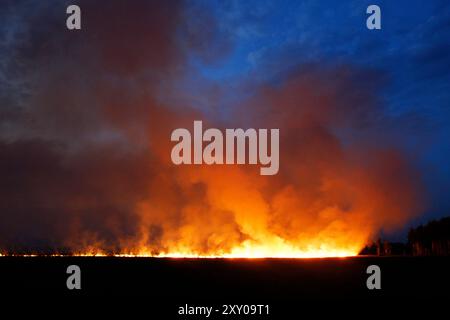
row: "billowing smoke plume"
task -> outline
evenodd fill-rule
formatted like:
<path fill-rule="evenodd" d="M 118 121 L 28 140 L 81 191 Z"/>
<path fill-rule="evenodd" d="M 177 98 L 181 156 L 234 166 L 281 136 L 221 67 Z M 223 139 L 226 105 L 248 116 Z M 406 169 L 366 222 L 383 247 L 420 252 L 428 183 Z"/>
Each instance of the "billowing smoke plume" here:
<path fill-rule="evenodd" d="M 79 3 L 83 10 L 83 29 L 77 33 L 65 30 L 65 4 L 34 7 L 35 3 L 11 1 L 3 4 L 2 17 L 10 22 L 10 27 L 1 30 L 0 127 L 0 250 L 7 252 L 84 252 L 203 255 L 333 255 L 357 253 L 365 243 L 382 229 L 391 230 L 400 227 L 420 210 L 420 189 L 413 169 L 395 145 L 385 145 L 377 141 L 376 119 L 383 103 L 377 97 L 384 78 L 375 72 L 346 65 L 333 67 L 303 66 L 274 85 L 252 87 L 250 97 L 228 106 L 226 111 L 200 108 L 176 88 L 181 79 L 191 72 L 188 56 L 194 54 L 206 63 L 220 59 L 233 45 L 227 37 L 218 38 L 219 27 L 211 16 L 200 8 L 188 8 L 184 3 L 141 1 L 126 6 L 124 1 L 88 1 Z M 203 120 L 205 126 L 224 128 L 280 128 L 280 172 L 275 176 L 260 176 L 258 166 L 174 166 L 170 159 L 170 132 L 179 127 L 192 128 L 193 120 Z M 205 83 L 205 99 L 216 100 L 231 92 Z"/>

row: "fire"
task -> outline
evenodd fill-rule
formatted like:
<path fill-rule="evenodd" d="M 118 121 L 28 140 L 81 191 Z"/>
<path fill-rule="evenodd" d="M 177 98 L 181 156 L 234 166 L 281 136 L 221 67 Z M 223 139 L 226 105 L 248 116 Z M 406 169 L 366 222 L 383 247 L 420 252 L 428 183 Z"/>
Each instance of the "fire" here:
<path fill-rule="evenodd" d="M 185 258 L 299 258 L 344 257 L 357 255 L 369 238 L 373 229 L 370 208 L 357 208 L 353 211 L 325 203 L 320 207 L 320 202 L 313 204 L 317 200 L 301 190 L 296 190 L 292 185 L 277 190 L 271 186 L 268 178 L 236 167 L 199 167 L 180 170 L 178 179 L 179 195 L 169 193 L 171 186 L 166 184 L 173 181 L 154 179 L 155 187 L 149 190 L 154 197 L 140 203 L 137 209 L 141 218 L 140 222 L 141 230 L 138 243 L 123 244 L 130 249 L 120 253 L 127 255 Z M 190 196 L 180 208 L 173 205 L 181 200 L 183 194 Z M 311 210 L 310 206 L 315 206 L 317 210 Z M 200 188 L 195 191 L 191 189 Z"/>
<path fill-rule="evenodd" d="M 265 247 L 250 249 L 238 248 L 231 253 L 204 255 L 192 253 L 187 251 L 181 252 L 162 253 L 157 255 L 152 254 L 144 250 L 139 253 L 122 253 L 110 254 L 102 252 L 103 253 L 85 253 L 63 254 L 0 254 L 0 257 L 38 257 L 42 256 L 49 257 L 128 257 L 178 258 L 219 259 L 217 258 L 229 259 L 234 259 L 238 258 L 251 259 L 278 258 L 296 259 L 317 258 L 326 258 L 339 257 L 341 258 L 355 256 L 359 253 L 355 251 L 340 249 L 333 249 L 321 248 L 317 250 L 313 249 L 310 251 L 301 251 L 289 248 L 285 251 L 278 251 L 277 249 Z"/>
<path fill-rule="evenodd" d="M 273 179 L 239 167 L 198 167 L 181 169 L 168 178 L 165 174 L 155 175 L 150 183 L 147 197 L 135 206 L 138 228 L 130 237 L 119 236 L 111 243 L 101 238 L 98 234 L 74 228 L 74 235 L 69 234 L 67 242 L 62 245 L 67 251 L 55 251 L 51 256 L 96 256 L 182 258 L 302 258 L 345 257 L 357 255 L 377 229 L 387 225 L 399 225 L 408 217 L 402 210 L 411 210 L 409 199 L 395 198 L 385 190 L 402 190 L 395 183 L 391 186 L 383 181 L 378 181 L 377 172 L 343 170 L 329 171 L 319 180 L 320 184 L 304 184 L 305 177 L 299 176 L 298 183 L 285 175 Z M 43 255 L 31 251 L 27 256 Z"/>
<path fill-rule="evenodd" d="M 308 258 L 331 257 L 339 257 L 354 256 L 358 254 L 358 249 L 336 248 L 330 247 L 326 245 L 321 245 L 316 248 L 312 246 L 305 250 L 300 250 L 292 246 L 286 245 L 268 246 L 264 245 L 253 247 L 250 245 L 244 244 L 244 246 L 234 249 L 230 255 L 226 255 L 226 257 L 237 257 L 260 258 L 268 257 L 279 258 Z"/>
<path fill-rule="evenodd" d="M 157 255 L 157 257 L 190 258 L 247 258 L 251 259 L 258 258 L 315 258 L 338 257 L 343 257 L 356 256 L 359 251 L 353 251 L 350 249 L 337 249 L 322 247 L 317 249 L 313 248 L 304 251 L 288 246 L 280 248 L 280 247 L 274 247 L 262 245 L 257 247 L 253 247 L 246 245 L 233 249 L 231 253 L 226 253 L 214 255 L 199 255 L 187 252 L 175 252 Z"/>

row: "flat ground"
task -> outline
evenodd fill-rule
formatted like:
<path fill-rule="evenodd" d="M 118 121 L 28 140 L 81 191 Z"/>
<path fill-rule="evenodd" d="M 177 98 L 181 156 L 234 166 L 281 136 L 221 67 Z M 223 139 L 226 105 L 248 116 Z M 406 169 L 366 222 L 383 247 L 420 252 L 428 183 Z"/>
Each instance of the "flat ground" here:
<path fill-rule="evenodd" d="M 152 258 L 84 257 L 0 257 L 0 277 L 1 287 L 12 295 L 36 294 L 69 295 L 79 294 L 96 295 L 145 295 L 165 300 L 174 299 L 181 301 L 194 300 L 223 301 L 223 299 L 270 300 L 286 300 L 336 298 L 363 298 L 370 297 L 387 298 L 402 297 L 429 298 L 435 296 L 445 297 L 450 291 L 450 257 L 364 257 L 309 259 L 186 259 Z M 66 287 L 66 268 L 73 263 L 81 268 L 82 291 L 69 291 Z M 373 263 L 381 268 L 381 290 L 368 290 L 366 286 L 366 268 Z"/>

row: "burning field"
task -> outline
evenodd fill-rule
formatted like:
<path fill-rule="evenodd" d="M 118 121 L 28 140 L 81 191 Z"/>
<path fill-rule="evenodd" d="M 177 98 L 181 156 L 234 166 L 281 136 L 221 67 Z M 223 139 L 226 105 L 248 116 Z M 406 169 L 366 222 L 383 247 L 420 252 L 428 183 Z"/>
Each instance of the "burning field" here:
<path fill-rule="evenodd" d="M 389 133 L 398 123 L 385 129 L 381 124 L 385 102 L 381 93 L 388 80 L 382 72 L 351 63 L 304 63 L 279 72 L 269 81 L 262 81 L 257 70 L 242 81 L 223 82 L 210 81 L 195 68 L 195 62 L 213 66 L 234 50 L 232 35 L 223 32 L 216 18 L 200 5 L 189 6 L 181 2 L 143 2 L 124 8 L 123 2 L 78 1 L 83 9 L 83 28 L 78 32 L 69 32 L 60 26 L 59 13 L 64 6 L 38 3 L 32 12 L 27 1 L 3 3 L 0 18 L 10 22 L 9 33 L 2 28 L 0 112 L 0 252 L 5 255 L 106 255 L 170 257 L 259 257 L 297 258 L 354 256 L 381 231 L 388 233 L 400 229 L 423 211 L 423 187 L 417 170 L 395 136 Z M 190 127 L 194 120 L 202 120 L 206 127 L 231 128 L 280 128 L 280 170 L 275 176 L 260 176 L 259 169 L 249 165 L 201 165 L 177 166 L 172 163 L 170 134 L 175 128 Z"/>

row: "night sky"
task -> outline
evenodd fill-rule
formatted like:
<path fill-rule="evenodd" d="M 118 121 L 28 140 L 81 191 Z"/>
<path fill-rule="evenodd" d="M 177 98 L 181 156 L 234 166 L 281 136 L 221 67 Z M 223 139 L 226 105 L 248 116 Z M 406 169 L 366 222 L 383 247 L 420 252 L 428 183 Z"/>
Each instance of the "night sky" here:
<path fill-rule="evenodd" d="M 450 157 L 450 3 L 445 0 L 415 1 L 264 1 L 48 1 L 2 0 L 0 9 L 0 249 L 54 247 L 65 246 L 77 248 L 99 242 L 119 250 L 131 243 L 145 220 L 150 230 L 147 241 L 165 244 L 175 236 L 166 230 L 176 228 L 186 216 L 186 199 L 199 199 L 200 207 L 221 207 L 213 201 L 205 206 L 204 193 L 217 187 L 201 179 L 188 187 L 180 182 L 169 163 L 165 163 L 170 130 L 199 119 L 218 127 L 277 127 L 293 134 L 281 143 L 280 181 L 273 182 L 273 195 L 284 186 L 294 165 L 305 166 L 339 155 L 332 167 L 346 176 L 354 162 L 387 178 L 373 185 L 393 187 L 385 192 L 389 203 L 406 202 L 398 207 L 419 211 L 393 222 L 388 219 L 375 223 L 371 236 L 386 232 L 389 237 L 402 240 L 409 226 L 449 215 Z M 66 6 L 75 3 L 82 9 L 82 30 L 70 31 L 65 28 Z M 382 14 L 382 30 L 366 29 L 366 7 L 371 4 L 380 5 Z M 136 210 L 153 201 L 160 212 L 177 212 L 169 217 L 159 214 L 143 214 Z M 299 168 L 298 181 L 307 181 L 308 189 L 315 188 L 316 180 Z M 346 193 L 345 200 L 335 194 L 339 207 L 353 207 Z M 385 166 L 376 162 L 391 151 L 395 153 Z M 294 154 L 295 160 L 284 161 L 283 152 Z M 319 177 L 330 171 L 317 164 Z M 169 197 L 168 193 L 183 194 L 183 199 Z M 225 214 L 217 224 L 229 224 Z M 420 198 L 420 204 L 411 204 L 410 198 Z M 305 125 L 310 117 L 315 126 Z M 219 212 L 234 211 L 227 206 Z M 156 187 L 147 181 L 159 181 Z"/>

